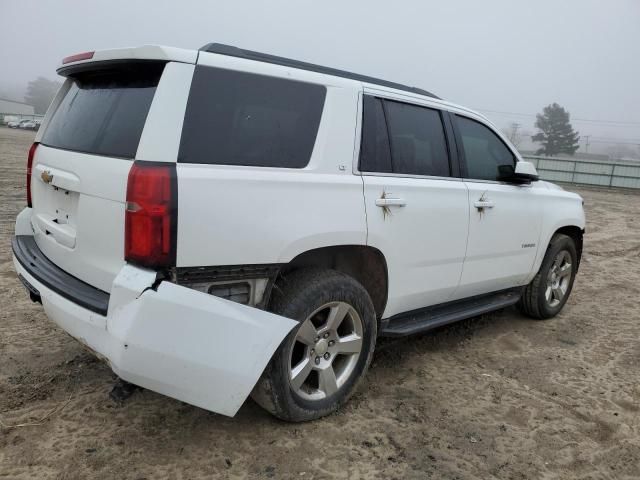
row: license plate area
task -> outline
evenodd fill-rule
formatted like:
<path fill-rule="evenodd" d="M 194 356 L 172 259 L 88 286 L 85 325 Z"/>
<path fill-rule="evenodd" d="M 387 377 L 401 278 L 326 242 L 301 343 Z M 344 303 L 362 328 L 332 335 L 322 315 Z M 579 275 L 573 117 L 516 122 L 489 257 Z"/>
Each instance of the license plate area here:
<path fill-rule="evenodd" d="M 74 191 L 66 190 L 60 187 L 53 185 L 45 185 L 40 191 L 34 203 L 34 212 L 32 218 L 32 222 L 39 233 L 56 242 L 56 243 L 69 249 L 74 249 L 76 245 L 76 239 L 77 233 L 76 224 L 79 193 Z"/>
<path fill-rule="evenodd" d="M 49 213 L 53 216 L 54 222 L 60 225 L 69 225 L 75 229 L 76 222 L 75 215 L 77 207 L 78 192 L 69 191 L 55 186 L 48 186 L 48 196 L 50 208 Z"/>
<path fill-rule="evenodd" d="M 34 169 L 34 208 L 36 213 L 43 214 L 48 220 L 60 225 L 67 225 L 75 229 L 77 222 L 76 216 L 78 209 L 80 178 L 76 175 L 66 170 L 56 168 L 40 163 Z"/>

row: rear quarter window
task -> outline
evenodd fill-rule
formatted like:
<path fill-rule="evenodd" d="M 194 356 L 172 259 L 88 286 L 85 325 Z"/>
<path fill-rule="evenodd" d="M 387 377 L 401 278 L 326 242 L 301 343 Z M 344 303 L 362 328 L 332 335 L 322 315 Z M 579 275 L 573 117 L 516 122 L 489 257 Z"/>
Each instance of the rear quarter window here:
<path fill-rule="evenodd" d="M 308 163 L 312 153 L 324 105 L 326 90 L 324 86 L 242 72 L 198 66 L 195 71 L 190 91 L 181 140 L 178 162 L 188 163 L 297 168 L 304 168 Z"/>
<path fill-rule="evenodd" d="M 42 139 L 43 144 L 52 147 L 100 155 L 128 158 L 134 158 L 155 91 L 164 67 L 164 63 L 129 63 L 111 68 L 79 73 L 71 78 L 72 84 L 51 119 Z"/>

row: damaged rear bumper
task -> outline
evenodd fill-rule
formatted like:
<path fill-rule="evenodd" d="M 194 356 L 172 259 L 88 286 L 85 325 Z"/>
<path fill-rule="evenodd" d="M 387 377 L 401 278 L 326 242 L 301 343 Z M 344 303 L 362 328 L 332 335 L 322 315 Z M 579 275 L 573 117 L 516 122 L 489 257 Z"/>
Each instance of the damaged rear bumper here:
<path fill-rule="evenodd" d="M 109 295 L 106 313 L 73 301 L 64 286 L 51 284 L 36 268 L 56 268 L 54 264 L 43 265 L 43 260 L 31 261 L 19 252 L 16 256 L 16 240 L 14 240 L 14 266 L 33 299 L 39 298 L 48 317 L 71 335 L 107 361 L 116 374 L 127 381 L 174 398 L 224 415 L 233 416 L 247 398 L 276 349 L 297 322 L 258 309 L 235 303 L 165 281 L 153 288 L 156 277 L 155 272 L 129 265 L 124 266 L 114 281 Z"/>

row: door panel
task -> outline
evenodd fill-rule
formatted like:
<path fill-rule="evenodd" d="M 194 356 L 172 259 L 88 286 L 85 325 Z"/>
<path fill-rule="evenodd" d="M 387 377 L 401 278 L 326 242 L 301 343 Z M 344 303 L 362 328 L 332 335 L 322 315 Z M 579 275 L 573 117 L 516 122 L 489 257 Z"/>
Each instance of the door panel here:
<path fill-rule="evenodd" d="M 469 213 L 469 203 L 466 185 L 459 179 L 450 177 L 450 165 L 458 162 L 451 130 L 443 125 L 443 112 L 433 108 L 365 95 L 363 105 L 363 123 L 359 168 L 364 174 L 363 179 L 368 232 L 367 242 L 383 252 L 387 263 L 389 282 L 387 306 L 383 316 L 387 317 L 447 301 L 454 293 L 459 283 L 466 247 Z"/>
<path fill-rule="evenodd" d="M 521 285 L 531 270 L 537 251 L 542 218 L 541 203 L 537 197 L 537 190 L 528 186 L 521 186 L 493 183 L 465 181 L 469 194 L 469 233 L 467 250 L 459 289 L 454 298 L 462 298 Z"/>
<path fill-rule="evenodd" d="M 537 189 L 527 185 L 514 185 L 499 181 L 505 169 L 512 169 L 518 157 L 495 130 L 479 120 L 456 115 L 451 117 L 454 123 L 457 142 L 462 159 L 462 171 L 469 194 L 469 232 L 467 249 L 460 286 L 454 298 L 462 298 L 522 285 L 532 268 L 536 255 L 542 218 L 542 205 L 537 196 Z"/>
<path fill-rule="evenodd" d="M 389 278 L 388 301 L 384 317 L 447 301 L 452 297 L 459 283 L 465 253 L 469 215 L 469 203 L 466 186 L 462 181 L 420 178 L 363 175 L 368 229 L 368 244 L 377 248 L 384 253 L 387 263 Z"/>

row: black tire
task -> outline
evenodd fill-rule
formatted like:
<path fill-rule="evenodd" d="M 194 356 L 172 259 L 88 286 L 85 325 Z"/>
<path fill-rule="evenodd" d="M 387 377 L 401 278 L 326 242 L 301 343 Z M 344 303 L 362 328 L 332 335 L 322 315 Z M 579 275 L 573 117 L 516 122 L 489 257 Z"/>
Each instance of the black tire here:
<path fill-rule="evenodd" d="M 313 420 L 330 414 L 346 403 L 355 390 L 368 369 L 374 350 L 377 334 L 377 320 L 372 302 L 365 288 L 351 277 L 339 272 L 332 270 L 310 268 L 297 270 L 281 278 L 276 284 L 271 300 L 269 310 L 280 315 L 297 320 L 301 323 L 285 338 L 272 358 L 252 392 L 252 398 L 261 406 L 275 416 L 286 421 L 299 422 Z M 360 318 L 362 326 L 362 343 L 360 353 L 350 374 L 336 392 L 321 399 L 310 400 L 299 395 L 292 387 L 290 383 L 291 353 L 296 341 L 296 336 L 304 320 L 308 318 L 318 309 L 329 302 L 344 302 L 354 308 Z"/>
<path fill-rule="evenodd" d="M 574 240 L 569 236 L 562 234 L 555 234 L 552 238 L 549 244 L 539 271 L 529 285 L 527 285 L 517 305 L 518 309 L 524 314 L 532 318 L 540 320 L 552 318 L 560 312 L 569 298 L 577 271 L 578 261 L 577 249 Z M 571 263 L 572 267 L 567 289 L 559 303 L 552 305 L 545 294 L 548 286 L 547 282 L 554 261 L 561 252 L 567 252 L 571 259 Z"/>

